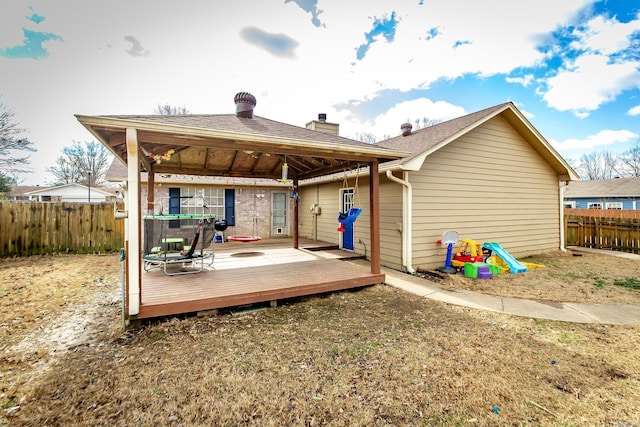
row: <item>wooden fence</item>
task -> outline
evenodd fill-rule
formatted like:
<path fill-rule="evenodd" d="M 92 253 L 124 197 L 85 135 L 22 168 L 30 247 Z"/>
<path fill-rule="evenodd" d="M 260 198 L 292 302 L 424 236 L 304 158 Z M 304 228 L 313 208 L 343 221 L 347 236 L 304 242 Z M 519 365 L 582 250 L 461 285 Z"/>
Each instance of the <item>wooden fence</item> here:
<path fill-rule="evenodd" d="M 124 245 L 124 220 L 115 220 L 113 204 L 103 204 L 43 202 L 0 201 L 0 257 L 37 255 L 66 252 L 75 253 L 101 253 L 118 251 Z"/>
<path fill-rule="evenodd" d="M 115 220 L 112 204 L 0 201 L 0 257 L 38 255 L 64 252 L 79 253 L 102 253 L 119 251 L 124 244 L 124 220 Z M 640 211 L 620 210 L 576 209 L 565 208 L 565 241 L 566 245 L 640 253 Z"/>
<path fill-rule="evenodd" d="M 565 208 L 565 241 L 567 246 L 574 246 L 613 250 L 631 253 L 640 253 L 640 211 L 622 210 L 576 209 Z"/>

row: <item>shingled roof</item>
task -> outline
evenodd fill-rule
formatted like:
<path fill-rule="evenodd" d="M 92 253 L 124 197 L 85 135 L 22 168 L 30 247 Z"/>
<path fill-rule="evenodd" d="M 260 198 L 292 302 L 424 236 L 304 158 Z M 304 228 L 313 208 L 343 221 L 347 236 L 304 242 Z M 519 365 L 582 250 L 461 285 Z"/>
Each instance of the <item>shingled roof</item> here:
<path fill-rule="evenodd" d="M 592 180 L 576 181 L 572 182 L 565 188 L 564 195 L 565 198 L 595 198 L 628 197 L 640 197 L 640 177 L 628 177 L 623 178 Z"/>
<path fill-rule="evenodd" d="M 152 165 L 155 173 L 277 179 L 284 162 L 288 163 L 291 178 L 303 179 L 343 170 L 353 169 L 372 161 L 384 162 L 402 157 L 408 154 L 399 151 L 276 121 L 257 116 L 246 118 L 231 114 L 216 115 L 120 115 L 92 116 L 75 115 L 77 119 L 124 163 L 127 164 L 126 129 L 135 129 L 140 147 L 145 156 L 141 157 L 141 170 L 148 172 Z M 171 154 L 153 162 L 154 155 Z"/>
<path fill-rule="evenodd" d="M 431 126 L 414 131 L 406 136 L 401 135 L 378 143 L 379 146 L 396 150 L 410 152 L 410 156 L 384 164 L 384 168 L 397 168 L 409 170 L 418 170 L 428 155 L 438 150 L 486 122 L 499 115 L 506 119 L 559 174 L 565 175 L 573 179 L 579 178 L 568 163 L 561 156 L 528 121 L 512 102 L 507 102 Z"/>

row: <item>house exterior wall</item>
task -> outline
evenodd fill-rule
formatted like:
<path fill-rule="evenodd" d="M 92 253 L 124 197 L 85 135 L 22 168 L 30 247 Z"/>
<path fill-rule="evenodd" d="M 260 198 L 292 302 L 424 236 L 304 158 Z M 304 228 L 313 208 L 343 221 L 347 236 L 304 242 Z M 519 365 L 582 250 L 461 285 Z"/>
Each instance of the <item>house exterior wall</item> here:
<path fill-rule="evenodd" d="M 335 244 L 339 244 L 338 219 L 340 208 L 339 192 L 342 187 L 341 182 L 332 182 L 332 183 L 304 186 L 299 189 L 300 198 L 299 215 L 299 233 L 300 237 L 324 241 Z M 311 205 L 319 206 L 320 213 L 314 215 L 311 211 Z"/>
<path fill-rule="evenodd" d="M 90 191 L 87 187 L 67 186 L 61 187 L 54 187 L 50 189 L 41 190 L 28 196 L 30 200 L 41 201 L 47 201 L 87 203 L 90 195 L 92 203 L 111 202 L 116 198 L 110 194 L 106 194 L 98 189 L 92 188 Z"/>
<path fill-rule="evenodd" d="M 402 186 L 387 179 L 384 175 L 380 175 L 380 217 L 381 261 L 382 265 L 402 271 L 402 233 L 403 191 Z"/>
<path fill-rule="evenodd" d="M 288 193 L 285 188 L 272 188 L 261 186 L 254 187 L 240 186 L 235 187 L 204 185 L 200 184 L 188 185 L 182 184 L 162 184 L 154 187 L 155 195 L 154 213 L 159 214 L 161 211 L 166 214 L 168 213 L 169 188 L 193 189 L 198 190 L 204 188 L 235 189 L 235 226 L 229 227 L 224 233 L 225 238 L 233 235 L 258 236 L 262 238 L 290 237 L 292 228 L 293 199 L 287 198 L 287 227 L 272 227 L 272 215 L 271 203 L 273 193 Z M 141 198 L 143 206 L 143 214 L 150 214 L 147 210 L 148 186 L 144 182 L 141 188 Z M 191 233 L 192 225 L 186 223 L 183 231 L 187 234 Z M 180 233 L 176 229 L 174 233 Z"/>
<path fill-rule="evenodd" d="M 481 242 L 496 241 L 516 258 L 560 248 L 560 216 L 559 177 L 538 153 L 502 117 L 496 117 L 429 156 L 420 171 L 409 173 L 409 180 L 413 188 L 412 268 L 433 269 L 445 264 L 446 249 L 437 243 L 445 231 L 455 230 L 461 239 L 471 239 Z M 301 236 L 336 243 L 340 242 L 337 230 L 341 182 L 337 182 L 301 187 Z M 380 209 L 381 265 L 402 270 L 402 186 L 389 180 L 381 173 L 380 178 Z M 369 234 L 369 200 L 368 178 L 360 178 L 359 191 L 363 211 L 355 223 L 355 251 L 360 254 L 370 247 Z M 308 209 L 313 204 L 320 204 L 322 211 L 315 223 Z"/>
<path fill-rule="evenodd" d="M 341 233 L 337 231 L 339 225 L 338 218 L 341 201 L 341 188 L 354 188 L 354 197 L 357 207 L 361 207 L 363 211 L 354 223 L 354 253 L 366 255 L 369 259 L 371 244 L 370 237 L 369 180 L 368 176 L 359 177 L 357 192 L 355 192 L 355 176 L 350 176 L 347 186 L 341 181 L 303 186 L 300 190 L 301 201 L 300 208 L 300 237 L 319 240 L 340 245 L 341 241 Z M 402 206 L 402 190 L 400 186 L 380 175 L 380 193 L 381 255 L 382 265 L 401 270 L 401 256 Z M 312 205 L 320 206 L 321 213 L 314 215 L 311 210 Z"/>
<path fill-rule="evenodd" d="M 516 258 L 560 247 L 560 220 L 559 177 L 535 150 L 502 117 L 496 117 L 429 156 L 420 171 L 410 174 L 410 181 L 413 186 L 413 268 L 432 268 L 445 263 L 446 250 L 436 243 L 448 229 L 456 231 L 461 239 L 471 239 L 481 242 L 496 241 Z"/>
<path fill-rule="evenodd" d="M 602 209 L 612 209 L 612 204 L 621 204 L 621 210 L 637 210 L 640 206 L 640 198 L 621 198 L 613 197 L 599 198 L 595 197 L 591 198 L 569 198 L 565 197 L 564 202 L 566 206 L 578 209 L 587 209 L 595 203 L 599 203 Z"/>

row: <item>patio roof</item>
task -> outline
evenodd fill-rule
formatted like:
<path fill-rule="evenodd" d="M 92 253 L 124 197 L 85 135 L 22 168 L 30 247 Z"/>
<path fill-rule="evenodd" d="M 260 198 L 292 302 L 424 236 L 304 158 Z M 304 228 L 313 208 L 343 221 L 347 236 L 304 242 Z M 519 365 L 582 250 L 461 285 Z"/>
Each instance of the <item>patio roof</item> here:
<path fill-rule="evenodd" d="M 338 280 L 339 288 L 354 287 L 381 282 L 384 278 L 380 268 L 379 164 L 405 157 L 408 153 L 340 137 L 336 135 L 274 121 L 253 115 L 255 97 L 242 91 L 235 96 L 236 114 L 210 115 L 94 116 L 76 115 L 77 120 L 86 128 L 119 159 L 127 165 L 127 187 L 124 213 L 128 223 L 126 239 L 126 304 L 129 317 L 141 315 L 143 277 L 142 273 L 141 210 L 140 172 L 148 172 L 147 209 L 154 210 L 153 189 L 156 175 L 168 174 L 249 178 L 282 179 L 283 164 L 289 165 L 287 177 L 295 185 L 301 180 L 362 167 L 369 166 L 369 195 L 370 273 L 361 271 L 353 279 Z M 298 250 L 298 201 L 293 197 L 293 247 Z M 322 292 L 334 288 L 335 283 L 328 288 L 311 286 L 304 293 Z M 205 305 L 215 308 L 213 300 L 208 299 Z M 181 310 L 187 310 L 194 306 L 187 304 Z M 292 279 L 301 275 L 296 271 Z"/>
<path fill-rule="evenodd" d="M 138 115 L 94 116 L 76 115 L 77 120 L 108 148 L 118 158 L 127 164 L 126 130 L 136 129 L 141 153 L 141 171 L 169 174 L 175 174 L 280 179 L 283 162 L 289 166 L 289 178 L 306 179 L 355 168 L 374 161 L 383 162 L 406 157 L 408 153 L 279 122 L 256 116 L 246 118 L 231 114 L 218 115 Z"/>

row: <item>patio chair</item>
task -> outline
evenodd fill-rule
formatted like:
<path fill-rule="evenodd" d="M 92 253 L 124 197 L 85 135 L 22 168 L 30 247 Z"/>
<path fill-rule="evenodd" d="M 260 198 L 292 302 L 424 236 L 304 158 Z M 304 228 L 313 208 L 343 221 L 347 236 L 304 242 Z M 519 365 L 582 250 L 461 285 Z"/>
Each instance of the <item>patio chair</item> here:
<path fill-rule="evenodd" d="M 155 253 L 145 255 L 143 269 L 148 272 L 157 269 L 162 268 L 165 274 L 170 276 L 174 275 L 200 273 L 204 268 L 204 261 L 209 260 L 208 266 L 213 265 L 214 255 L 213 251 L 207 252 L 204 251 L 204 243 L 206 240 L 203 235 L 203 242 L 199 251 L 195 251 L 200 238 L 201 233 L 205 234 L 203 224 L 204 220 L 201 219 L 198 223 L 192 243 L 188 248 L 185 246 L 181 252 L 170 252 L 166 251 Z M 174 266 L 180 264 L 183 268 L 177 271 L 168 269 L 169 266 Z M 190 269 L 186 270 L 187 267 L 195 267 L 195 269 Z"/>

